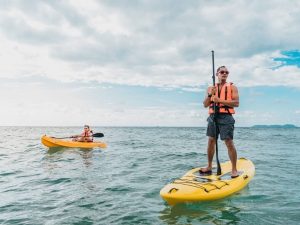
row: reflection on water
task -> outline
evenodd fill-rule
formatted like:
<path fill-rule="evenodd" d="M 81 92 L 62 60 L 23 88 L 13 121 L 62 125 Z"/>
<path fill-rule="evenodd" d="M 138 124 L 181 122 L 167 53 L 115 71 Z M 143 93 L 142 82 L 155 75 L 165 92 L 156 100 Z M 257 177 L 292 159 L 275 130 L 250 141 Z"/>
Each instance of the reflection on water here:
<path fill-rule="evenodd" d="M 86 167 L 88 167 L 92 165 L 93 149 L 71 148 L 60 147 L 57 147 L 53 148 L 49 148 L 44 158 L 49 164 L 49 162 L 55 165 L 55 162 L 60 160 L 64 158 L 68 155 L 67 159 L 71 161 L 72 160 L 74 160 L 74 158 L 70 157 L 70 154 L 75 154 L 74 157 L 79 156 L 77 155 L 81 156 L 83 163 Z"/>
<path fill-rule="evenodd" d="M 82 150 L 79 152 L 83 160 L 84 165 L 87 167 L 91 166 L 92 164 L 93 151 L 92 150 L 94 149 L 85 149 L 83 150 Z"/>
<path fill-rule="evenodd" d="M 226 200 L 222 200 L 224 201 L 220 201 L 197 203 L 193 203 L 179 204 L 172 207 L 167 207 L 160 212 L 160 220 L 168 224 L 195 224 L 193 223 L 202 224 L 237 224 L 241 219 L 239 213 L 241 209 L 237 207 L 232 205 L 230 201 Z"/>
<path fill-rule="evenodd" d="M 43 167 L 46 171 L 47 175 L 45 179 L 50 181 L 53 183 L 57 183 L 61 181 L 61 177 L 69 180 L 70 185 L 75 182 L 78 187 L 86 191 L 93 191 L 97 190 L 97 187 L 93 181 L 88 178 L 92 175 L 86 172 L 93 169 L 93 160 L 97 159 L 97 154 L 100 150 L 95 149 L 77 148 L 55 147 L 46 150 L 42 162 Z M 81 164 L 77 163 L 81 161 Z"/>

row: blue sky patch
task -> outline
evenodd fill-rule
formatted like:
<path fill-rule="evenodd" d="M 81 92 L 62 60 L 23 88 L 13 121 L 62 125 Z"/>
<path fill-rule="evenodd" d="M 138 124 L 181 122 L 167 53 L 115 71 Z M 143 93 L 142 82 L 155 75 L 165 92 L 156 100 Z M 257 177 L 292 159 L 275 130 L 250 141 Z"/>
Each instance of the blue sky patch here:
<path fill-rule="evenodd" d="M 300 50 L 292 50 L 288 51 L 281 51 L 281 54 L 284 56 L 272 59 L 277 62 L 281 62 L 281 65 L 278 67 L 277 68 L 285 66 L 291 66 L 295 65 L 300 68 Z"/>

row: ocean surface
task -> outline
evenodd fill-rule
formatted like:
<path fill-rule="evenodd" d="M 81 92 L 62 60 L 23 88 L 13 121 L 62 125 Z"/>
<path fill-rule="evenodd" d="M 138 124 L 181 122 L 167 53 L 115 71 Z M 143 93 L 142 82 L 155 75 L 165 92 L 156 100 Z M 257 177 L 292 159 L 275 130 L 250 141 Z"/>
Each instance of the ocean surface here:
<path fill-rule="evenodd" d="M 60 148 L 56 150 L 49 150 L 41 144 L 40 137 L 44 134 L 59 137 L 73 135 L 81 132 L 81 127 L 0 127 L 1 134 L 0 147 L 0 224 L 140 224 L 294 224 L 300 224 L 300 128 L 235 128 L 235 142 L 238 152 L 238 157 L 245 157 L 252 160 L 256 167 L 256 175 L 245 189 L 227 198 L 218 201 L 178 205 L 170 208 L 159 196 L 160 189 L 175 178 L 180 177 L 192 168 L 206 165 L 206 143 L 205 128 L 143 128 L 93 127 L 94 132 L 103 132 L 106 137 L 99 139 L 108 143 L 108 148 L 89 150 Z M 229 160 L 224 143 L 219 142 L 219 157 L 221 162 Z"/>

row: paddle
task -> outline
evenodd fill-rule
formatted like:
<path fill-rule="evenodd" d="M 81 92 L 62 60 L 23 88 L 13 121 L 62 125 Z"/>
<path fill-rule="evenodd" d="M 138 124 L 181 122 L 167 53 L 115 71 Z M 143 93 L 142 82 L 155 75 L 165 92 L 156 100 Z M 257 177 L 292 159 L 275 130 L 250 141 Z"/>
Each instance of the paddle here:
<path fill-rule="evenodd" d="M 99 137 L 104 137 L 104 134 L 102 133 L 95 133 L 94 135 L 93 133 L 92 137 L 96 137 L 101 138 Z M 51 137 L 53 138 L 60 139 L 73 138 L 72 136 L 70 137 L 61 137 L 59 138 L 55 137 Z M 90 137 L 91 137 L 91 136 L 87 136 Z"/>
<path fill-rule="evenodd" d="M 215 135 L 216 149 L 216 153 L 217 169 L 217 175 L 221 175 L 222 171 L 221 173 L 221 168 L 218 156 L 218 143 L 217 126 L 217 117 L 218 113 L 216 109 L 217 109 L 216 104 L 214 101 L 213 105 L 214 113 L 213 118 L 215 129 Z M 213 81 L 213 87 L 215 87 L 215 73 L 214 56 L 214 52 L 212 49 L 212 59 L 213 75 L 212 77 Z"/>

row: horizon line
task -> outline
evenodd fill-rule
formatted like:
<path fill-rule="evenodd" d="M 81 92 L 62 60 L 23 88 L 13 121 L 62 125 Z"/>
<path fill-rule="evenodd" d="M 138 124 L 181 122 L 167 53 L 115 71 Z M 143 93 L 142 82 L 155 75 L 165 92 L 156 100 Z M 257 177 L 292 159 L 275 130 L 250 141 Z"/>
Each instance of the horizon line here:
<path fill-rule="evenodd" d="M 162 125 L 141 126 L 133 125 L 135 126 L 123 125 L 89 125 L 92 127 L 97 127 L 116 128 L 205 128 L 208 126 L 160 126 Z M 82 127 L 82 125 L 71 125 L 73 126 L 67 125 L 0 125 L 0 127 L 37 127 L 35 128 L 42 127 Z M 267 127 L 274 126 L 285 126 L 290 125 L 295 126 L 292 128 L 300 128 L 299 126 L 292 124 L 281 124 L 283 125 L 277 124 L 266 125 L 264 124 L 255 124 L 255 125 L 247 126 L 235 126 L 235 128 L 255 128 L 255 127 L 256 126 L 263 126 Z M 259 128 L 260 127 L 256 127 L 257 128 Z"/>

